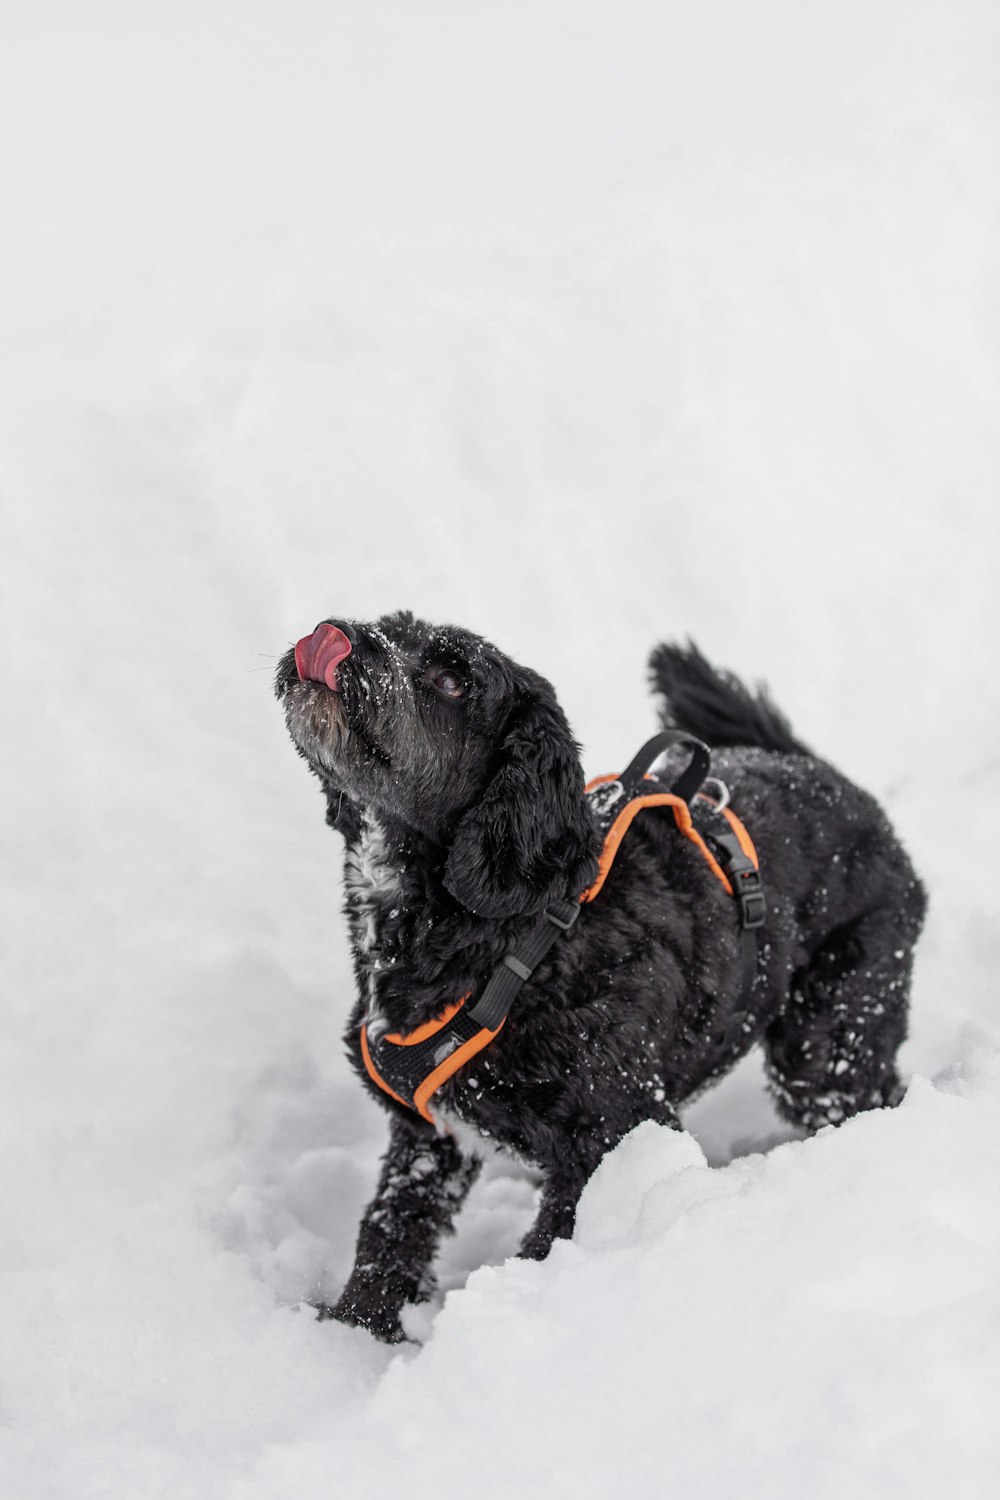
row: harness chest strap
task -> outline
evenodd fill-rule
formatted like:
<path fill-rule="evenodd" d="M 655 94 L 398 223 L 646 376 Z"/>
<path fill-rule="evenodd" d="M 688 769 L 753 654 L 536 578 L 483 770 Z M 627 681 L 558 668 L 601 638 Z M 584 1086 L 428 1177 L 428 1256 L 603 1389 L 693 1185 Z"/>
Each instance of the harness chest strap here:
<path fill-rule="evenodd" d="M 388 1033 L 372 1039 L 365 1023 L 361 1029 L 361 1050 L 365 1068 L 374 1082 L 399 1103 L 412 1108 L 433 1124 L 427 1101 L 450 1076 L 493 1041 L 503 1026 L 515 996 L 556 940 L 574 925 L 581 906 L 567 902 L 553 902 L 533 930 L 516 950 L 507 953 L 494 971 L 475 1004 L 466 1009 L 469 994 L 448 1006 L 441 1015 L 406 1034 Z"/>
<path fill-rule="evenodd" d="M 426 1103 L 441 1084 L 494 1038 L 502 1027 L 503 1020 L 493 1031 L 478 1025 L 464 1008 L 469 994 L 446 1008 L 442 1015 L 407 1034 L 390 1033 L 369 1044 L 367 1024 L 361 1027 L 361 1050 L 366 1069 L 378 1086 L 400 1103 L 414 1109 L 426 1119 L 432 1120 Z M 385 1067 L 384 1049 L 386 1044 L 398 1049 L 392 1070 L 393 1079 L 406 1095 L 391 1087 L 384 1074 L 377 1069 L 372 1057 L 372 1047 L 379 1053 Z"/>
<path fill-rule="evenodd" d="M 575 924 L 583 906 L 594 900 L 604 886 L 625 835 L 637 815 L 650 807 L 670 807 L 679 832 L 694 845 L 729 895 L 736 899 L 741 941 L 744 1007 L 756 976 L 757 937 L 764 920 L 765 906 L 756 851 L 747 830 L 732 812 L 699 795 L 699 806 L 721 823 L 708 833 L 722 858 L 717 857 L 695 825 L 684 792 L 693 797 L 708 768 L 708 748 L 694 741 L 700 752 L 672 790 L 662 790 L 643 770 L 661 751 L 663 741 L 693 738 L 668 731 L 648 743 L 623 776 L 602 776 L 589 783 L 586 791 L 605 831 L 597 878 L 575 902 L 553 902 L 517 949 L 504 956 L 473 1006 L 466 1008 L 470 993 L 449 1005 L 440 1016 L 406 1034 L 392 1033 L 371 1037 L 366 1023 L 361 1026 L 360 1043 L 364 1065 L 373 1082 L 392 1098 L 434 1124 L 428 1101 L 464 1064 L 490 1044 L 502 1029 L 516 994 L 558 938 Z M 689 792 L 683 784 L 698 759 L 699 776 Z M 735 1015 L 734 1024 L 741 1024 L 745 1010 Z"/>

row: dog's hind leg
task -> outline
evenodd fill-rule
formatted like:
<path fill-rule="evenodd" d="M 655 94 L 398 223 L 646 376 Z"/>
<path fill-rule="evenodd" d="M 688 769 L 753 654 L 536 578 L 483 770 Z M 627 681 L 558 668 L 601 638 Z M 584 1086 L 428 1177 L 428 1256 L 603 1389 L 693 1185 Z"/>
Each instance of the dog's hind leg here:
<path fill-rule="evenodd" d="M 587 1174 L 576 1174 L 557 1170 L 549 1172 L 546 1176 L 536 1219 L 521 1243 L 518 1253 L 522 1258 L 540 1260 L 547 1256 L 555 1238 L 572 1238 L 577 1203 L 587 1180 Z"/>
<path fill-rule="evenodd" d="M 883 912 L 873 912 L 831 933 L 813 954 L 809 963 L 793 977 L 788 1007 L 769 1028 L 764 1039 L 767 1072 L 780 1112 L 791 1122 L 811 1130 L 839 1122 L 863 1110 L 894 1105 L 903 1093 L 895 1064 L 896 1054 L 905 1036 L 915 932 Z"/>
<path fill-rule="evenodd" d="M 577 1204 L 584 1188 L 603 1157 L 635 1126 L 648 1118 L 681 1131 L 680 1119 L 670 1104 L 664 1101 L 636 1110 L 634 1097 L 619 1096 L 620 1110 L 615 1110 L 615 1097 L 610 1090 L 599 1095 L 606 1103 L 606 1112 L 592 1130 L 580 1129 L 575 1137 L 574 1150 L 547 1168 L 538 1212 L 534 1223 L 522 1241 L 518 1253 L 522 1258 L 541 1260 L 547 1256 L 555 1239 L 573 1237 Z"/>
<path fill-rule="evenodd" d="M 399 1320 L 405 1304 L 427 1298 L 432 1284 L 431 1265 L 441 1237 L 448 1231 L 482 1165 L 477 1159 L 463 1156 L 451 1136 L 441 1136 L 422 1124 L 393 1115 L 391 1135 L 376 1193 L 364 1216 L 359 1230 L 354 1268 L 335 1306 L 319 1308 L 320 1317 L 363 1326 L 385 1342 L 398 1342 L 405 1338 Z"/>

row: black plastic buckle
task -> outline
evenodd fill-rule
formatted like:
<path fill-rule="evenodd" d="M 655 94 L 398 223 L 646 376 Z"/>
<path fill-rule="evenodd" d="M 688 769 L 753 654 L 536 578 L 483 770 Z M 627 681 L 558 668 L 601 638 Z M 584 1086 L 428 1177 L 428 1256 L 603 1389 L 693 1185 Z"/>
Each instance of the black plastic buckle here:
<path fill-rule="evenodd" d="M 545 909 L 544 916 L 549 922 L 562 931 L 569 931 L 578 919 L 581 907 L 579 903 L 557 902 Z"/>
<path fill-rule="evenodd" d="M 748 871 L 739 873 L 736 877 L 737 882 L 734 893 L 738 902 L 741 928 L 748 930 L 758 929 L 764 925 L 767 907 L 759 872 L 751 866 Z"/>

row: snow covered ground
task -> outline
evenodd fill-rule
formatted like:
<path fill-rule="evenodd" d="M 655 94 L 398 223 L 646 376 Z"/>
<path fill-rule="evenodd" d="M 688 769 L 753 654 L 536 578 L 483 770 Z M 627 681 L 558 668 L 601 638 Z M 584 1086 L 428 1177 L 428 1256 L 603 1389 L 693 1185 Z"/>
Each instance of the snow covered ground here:
<path fill-rule="evenodd" d="M 975 0 L 834 6 L 574 0 L 502 5 L 205 0 L 169 8 L 45 3 L 4 15 L 0 67 L 3 233 L 0 251 L 0 705 L 5 773 L 0 1061 L 0 1491 L 6 1500 L 270 1500 L 408 1495 L 777 1497 L 992 1496 L 1000 1479 L 998 1282 L 1000 704 L 995 675 L 1000 476 L 998 14 Z M 800 733 L 885 799 L 932 892 L 905 1064 L 915 1080 L 903 1107 L 797 1142 L 772 1113 L 755 1058 L 688 1113 L 689 1136 L 643 1127 L 606 1160 L 586 1191 L 576 1235 L 540 1266 L 507 1259 L 532 1211 L 532 1183 L 494 1170 L 479 1186 L 441 1265 L 444 1305 L 413 1316 L 414 1345 L 391 1351 L 298 1310 L 301 1297 L 339 1287 L 382 1142 L 381 1116 L 349 1079 L 338 1039 L 350 996 L 336 844 L 269 693 L 275 657 L 329 611 L 365 617 L 401 605 L 476 628 L 554 680 L 594 772 L 624 761 L 653 726 L 643 664 L 655 640 L 689 633 L 722 662 L 769 681 Z"/>

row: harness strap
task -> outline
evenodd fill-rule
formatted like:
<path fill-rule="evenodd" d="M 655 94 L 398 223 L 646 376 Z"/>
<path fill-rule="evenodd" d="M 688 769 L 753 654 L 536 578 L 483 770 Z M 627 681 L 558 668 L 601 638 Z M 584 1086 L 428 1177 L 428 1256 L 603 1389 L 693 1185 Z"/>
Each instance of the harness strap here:
<path fill-rule="evenodd" d="M 554 902 L 545 911 L 541 919 L 516 949 L 507 953 L 491 976 L 480 997 L 468 1014 L 483 1027 L 498 1027 L 506 1017 L 517 993 L 559 937 L 574 925 L 579 915 L 579 905 L 568 902 Z"/>
<path fill-rule="evenodd" d="M 741 1006 L 732 1013 L 726 1029 L 726 1043 L 739 1038 L 747 1017 L 749 1003 L 757 975 L 760 937 L 766 914 L 766 899 L 763 891 L 756 852 L 744 827 L 728 807 L 717 807 L 706 798 L 702 798 L 710 816 L 723 819 L 730 826 L 726 832 L 717 827 L 708 830 L 708 836 L 717 847 L 724 863 L 736 902 L 741 952 Z"/>
<path fill-rule="evenodd" d="M 374 1083 L 399 1103 L 414 1110 L 430 1123 L 434 1123 L 426 1103 L 443 1082 L 494 1039 L 504 1023 L 491 1030 L 477 1025 L 464 1009 L 468 995 L 448 1006 L 442 1015 L 406 1035 L 392 1033 L 376 1038 L 370 1038 L 367 1024 L 361 1027 L 361 1051 L 365 1067 Z"/>
<path fill-rule="evenodd" d="M 667 729 L 654 736 L 644 744 L 619 778 L 626 795 L 632 796 L 641 791 L 643 782 L 652 765 L 667 750 L 678 744 L 691 747 L 693 752 L 687 765 L 669 789 L 688 804 L 705 781 L 711 765 L 711 751 L 705 743 L 689 732 L 678 729 Z"/>
<path fill-rule="evenodd" d="M 559 937 L 573 926 L 579 916 L 580 904 L 555 901 L 546 910 L 540 920 L 515 949 L 510 950 L 492 974 L 475 1005 L 465 1010 L 468 995 L 448 1006 L 441 1016 L 404 1035 L 392 1032 L 373 1039 L 366 1024 L 361 1027 L 361 1051 L 366 1070 L 375 1083 L 398 1102 L 413 1109 L 434 1124 L 427 1103 L 436 1090 L 463 1065 L 492 1042 L 502 1028 L 518 992 Z M 392 1086 L 387 1082 L 386 1073 L 392 1077 Z"/>
<path fill-rule="evenodd" d="M 651 807 L 671 807 L 678 830 L 696 846 L 712 872 L 730 895 L 734 894 L 733 886 L 718 859 L 713 855 L 704 838 L 695 826 L 688 804 L 674 792 L 649 792 L 625 801 L 606 832 L 604 846 L 599 859 L 599 872 L 595 882 L 581 895 L 581 901 L 590 902 L 599 894 L 609 874 L 624 836 L 639 813 Z M 588 786 L 588 792 L 608 781 L 620 786 L 618 777 L 598 778 Z M 740 824 L 751 850 L 753 846 Z"/>

